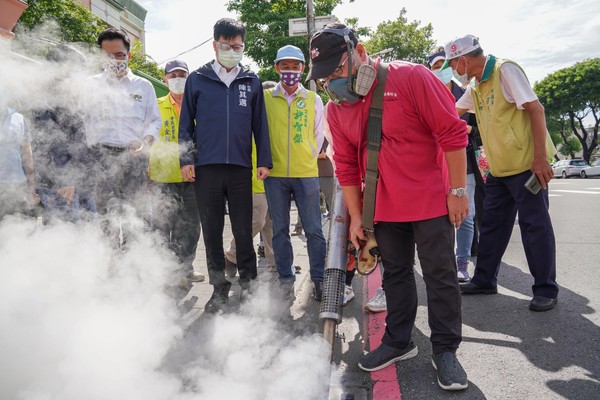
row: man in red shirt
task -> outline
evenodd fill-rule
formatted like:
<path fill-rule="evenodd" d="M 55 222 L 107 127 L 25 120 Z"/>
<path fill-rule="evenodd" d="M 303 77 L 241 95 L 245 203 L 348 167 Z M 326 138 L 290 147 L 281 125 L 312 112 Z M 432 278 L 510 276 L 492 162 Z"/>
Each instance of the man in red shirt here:
<path fill-rule="evenodd" d="M 437 370 L 438 382 L 445 390 L 461 390 L 467 388 L 467 377 L 455 354 L 461 339 L 461 304 L 454 249 L 455 229 L 468 214 L 469 204 L 466 192 L 466 156 L 467 134 L 465 122 L 458 118 L 452 96 L 440 81 L 424 66 L 401 61 L 390 62 L 384 91 L 381 144 L 378 166 L 380 176 L 376 196 L 374 232 L 385 268 L 383 278 L 388 310 L 385 333 L 380 346 L 360 358 L 359 367 L 367 371 L 376 371 L 396 362 L 414 357 L 419 352 L 411 339 L 418 304 L 413 264 L 416 244 L 427 290 L 429 321 L 433 351 L 433 365 Z M 311 67 L 307 80 L 319 80 L 332 100 L 327 107 L 327 119 L 333 138 L 335 168 L 350 214 L 350 237 L 355 246 L 366 239 L 362 225 L 362 180 L 365 175 L 368 114 L 376 81 L 364 97 L 355 92 L 355 80 L 365 84 L 361 69 L 369 65 L 377 70 L 380 61 L 370 59 L 363 45 L 357 41 L 355 33 L 342 24 L 331 24 L 314 34 L 311 40 Z"/>

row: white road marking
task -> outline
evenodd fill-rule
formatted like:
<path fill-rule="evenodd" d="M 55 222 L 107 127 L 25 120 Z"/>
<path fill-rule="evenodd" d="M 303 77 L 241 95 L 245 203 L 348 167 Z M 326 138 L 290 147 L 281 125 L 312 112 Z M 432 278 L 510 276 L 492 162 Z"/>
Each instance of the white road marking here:
<path fill-rule="evenodd" d="M 577 190 L 552 190 L 552 192 L 560 192 L 569 193 L 588 194 L 593 194 L 600 195 L 600 192 L 587 191 Z"/>

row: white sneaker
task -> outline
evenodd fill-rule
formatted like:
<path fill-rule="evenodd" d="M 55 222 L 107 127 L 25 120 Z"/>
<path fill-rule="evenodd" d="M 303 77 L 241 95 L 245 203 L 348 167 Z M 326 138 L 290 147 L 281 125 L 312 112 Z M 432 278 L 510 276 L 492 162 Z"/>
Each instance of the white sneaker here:
<path fill-rule="evenodd" d="M 382 312 L 387 311 L 387 306 L 385 294 L 384 290 L 381 287 L 377 289 L 377 293 L 365 304 L 365 309 L 372 312 Z"/>
<path fill-rule="evenodd" d="M 351 300 L 355 297 L 353 290 L 353 289 L 351 286 L 345 285 L 344 292 L 344 294 L 342 302 L 342 306 L 344 306 Z"/>

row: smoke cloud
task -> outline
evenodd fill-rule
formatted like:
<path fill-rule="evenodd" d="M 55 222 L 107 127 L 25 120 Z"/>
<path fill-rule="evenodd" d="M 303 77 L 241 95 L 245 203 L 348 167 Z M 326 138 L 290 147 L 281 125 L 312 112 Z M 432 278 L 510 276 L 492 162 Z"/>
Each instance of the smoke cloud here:
<path fill-rule="evenodd" d="M 7 216 L 0 223 L 0 382 L 0 398 L 30 400 L 62 399 L 69 400 L 141 399 L 146 400 L 229 399 L 272 400 L 286 399 L 305 400 L 323 398 L 329 378 L 328 350 L 321 337 L 293 327 L 294 321 L 281 321 L 281 306 L 276 303 L 266 287 L 259 287 L 256 296 L 236 313 L 201 317 L 189 327 L 183 325 L 177 302 L 166 290 L 178 281 L 179 264 L 158 233 L 145 229 L 142 221 L 133 214 L 128 216 L 128 224 L 137 232 L 123 252 L 103 234 L 101 220 L 93 216 L 73 223 L 54 219 L 44 226 L 34 217 Z M 10 105 L 27 118 L 32 111 L 61 105 L 75 114 L 82 114 L 79 98 L 83 95 L 93 104 L 95 96 L 105 96 L 102 92 L 86 91 L 86 78 L 100 71 L 97 52 L 78 47 L 86 59 L 78 63 L 67 61 L 50 63 L 44 59 L 49 42 L 41 39 L 48 31 L 42 30 L 28 36 L 22 35 L 10 55 L 4 45 L 0 70 L 0 101 Z M 44 137 L 45 132 L 36 132 L 35 137 Z"/>

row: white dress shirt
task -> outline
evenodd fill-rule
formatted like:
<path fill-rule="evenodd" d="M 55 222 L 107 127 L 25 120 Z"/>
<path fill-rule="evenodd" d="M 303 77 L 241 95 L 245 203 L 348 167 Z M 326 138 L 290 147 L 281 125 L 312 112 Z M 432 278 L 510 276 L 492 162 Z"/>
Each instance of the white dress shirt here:
<path fill-rule="evenodd" d="M 237 76 L 241 69 L 239 65 L 237 65 L 229 71 L 219 63 L 215 60 L 212 64 L 213 69 L 221 81 L 225 83 L 228 88 L 230 85 Z"/>
<path fill-rule="evenodd" d="M 86 127 L 87 145 L 103 144 L 121 147 L 127 147 L 133 142 L 142 140 L 149 135 L 157 140 L 162 121 L 154 88 L 148 80 L 135 75 L 129 70 L 126 76 L 118 80 L 110 77 L 106 70 L 100 74 L 90 77 L 86 83 L 90 85 L 82 96 L 80 102 Z"/>

